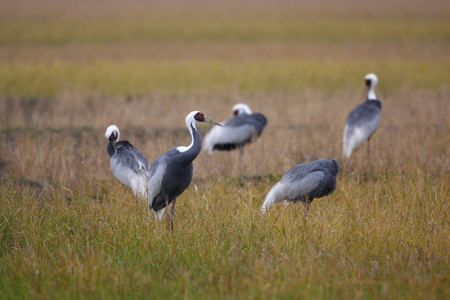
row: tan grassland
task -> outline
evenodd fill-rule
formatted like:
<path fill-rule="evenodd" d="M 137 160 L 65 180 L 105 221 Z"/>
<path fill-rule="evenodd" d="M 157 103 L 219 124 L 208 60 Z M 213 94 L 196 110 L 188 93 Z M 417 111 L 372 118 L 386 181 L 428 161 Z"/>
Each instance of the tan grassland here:
<path fill-rule="evenodd" d="M 113 299 L 117 298 L 174 299 L 448 299 L 450 295 L 450 95 L 450 4 L 446 1 L 249 1 L 244 4 L 239 1 L 24 1 L 0 1 L 0 252 L 0 299 Z M 121 137 L 140 149 L 151 162 L 169 148 L 191 143 L 183 118 L 194 109 L 219 122 L 230 117 L 232 105 L 244 101 L 256 112 L 261 112 L 270 120 L 260 139 L 242 150 L 210 156 L 202 152 L 194 162 L 195 173 L 192 184 L 178 199 L 173 233 L 164 222 L 149 219 L 145 202 L 139 200 L 111 174 L 104 133 L 108 125 L 115 124 L 121 129 Z M 313 202 L 307 216 L 303 205 L 275 206 L 267 215 L 258 212 L 268 191 L 291 166 L 322 157 L 336 158 L 341 165 L 336 193 Z M 376 91 L 383 104 L 381 125 L 371 140 L 371 159 L 367 161 L 366 142 L 347 160 L 342 157 L 342 135 L 348 111 L 363 101 L 363 77 L 371 71 L 380 77 Z M 211 127 L 206 124 L 198 124 L 202 137 Z"/>

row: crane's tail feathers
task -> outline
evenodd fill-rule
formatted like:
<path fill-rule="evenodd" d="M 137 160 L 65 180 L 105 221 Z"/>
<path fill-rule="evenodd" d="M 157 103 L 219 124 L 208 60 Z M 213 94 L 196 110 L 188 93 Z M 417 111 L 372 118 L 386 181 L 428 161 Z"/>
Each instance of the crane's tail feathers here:
<path fill-rule="evenodd" d="M 343 155 L 347 158 L 351 157 L 351 153 L 359 147 L 361 143 L 365 141 L 369 136 L 367 131 L 362 128 L 356 127 L 352 128 L 348 128 L 346 125 L 346 128 L 344 132 L 343 145 Z"/>
<path fill-rule="evenodd" d="M 160 221 L 164 214 L 166 207 L 165 207 L 160 210 L 154 212 L 155 214 L 156 219 L 159 221 Z"/>
<path fill-rule="evenodd" d="M 348 146 L 346 147 L 344 146 L 343 152 L 343 156 L 347 158 L 349 158 L 350 157 L 352 152 L 352 148 Z"/>
<path fill-rule="evenodd" d="M 351 155 L 352 151 L 356 148 L 355 145 L 355 139 L 354 137 L 350 137 L 346 134 L 344 135 L 343 144 L 343 156 L 347 158 L 349 158 Z"/>
<path fill-rule="evenodd" d="M 277 203 L 283 200 L 284 197 L 282 196 L 280 183 L 277 183 L 268 193 L 261 209 L 261 212 L 264 213 L 272 206 Z"/>
<path fill-rule="evenodd" d="M 343 156 L 347 158 L 349 158 L 352 152 L 353 145 L 350 145 L 350 134 L 349 129 L 347 124 L 345 127 L 343 141 Z"/>

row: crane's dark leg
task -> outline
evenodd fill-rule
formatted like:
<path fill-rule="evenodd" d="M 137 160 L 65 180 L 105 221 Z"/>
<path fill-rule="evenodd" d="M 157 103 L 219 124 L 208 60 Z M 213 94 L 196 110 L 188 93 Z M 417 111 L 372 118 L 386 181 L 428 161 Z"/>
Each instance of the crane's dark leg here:
<path fill-rule="evenodd" d="M 173 216 L 169 211 L 169 195 L 165 195 L 166 210 L 166 214 L 168 222 L 169 227 L 173 232 Z"/>
<path fill-rule="evenodd" d="M 367 159 L 369 162 L 370 164 L 370 136 L 367 141 Z"/>
<path fill-rule="evenodd" d="M 173 221 L 175 210 L 175 206 L 177 197 L 176 199 L 176 196 L 173 200 L 173 201 L 170 214 L 171 214 L 171 222 L 170 226 L 172 231 L 173 231 Z"/>
<path fill-rule="evenodd" d="M 311 202 L 310 200 L 306 200 L 305 203 L 306 209 L 305 214 L 305 218 L 308 218 L 309 214 L 309 210 Z"/>

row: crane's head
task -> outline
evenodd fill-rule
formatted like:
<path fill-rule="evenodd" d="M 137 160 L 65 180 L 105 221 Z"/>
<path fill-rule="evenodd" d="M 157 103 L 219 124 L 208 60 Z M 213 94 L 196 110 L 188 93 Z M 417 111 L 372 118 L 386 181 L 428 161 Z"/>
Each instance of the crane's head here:
<path fill-rule="evenodd" d="M 338 162 L 336 162 L 338 161 L 334 159 L 330 159 L 332 160 L 333 170 L 335 175 L 337 175 L 339 173 L 340 167 Z"/>
<path fill-rule="evenodd" d="M 252 112 L 248 105 L 241 103 L 234 105 L 232 109 L 233 113 L 234 116 L 242 114 L 252 114 Z"/>
<path fill-rule="evenodd" d="M 190 124 L 194 124 L 193 125 L 197 122 L 207 122 L 215 125 L 222 126 L 222 125 L 206 117 L 205 117 L 203 113 L 199 111 L 194 111 L 190 113 L 189 113 L 186 118 L 186 124 L 188 128 L 190 128 Z"/>
<path fill-rule="evenodd" d="M 378 81 L 378 80 L 377 76 L 373 73 L 370 73 L 365 76 L 365 83 L 368 88 L 373 87 L 375 87 Z"/>
<path fill-rule="evenodd" d="M 376 100 L 377 98 L 377 97 L 374 91 L 374 87 L 375 87 L 378 81 L 378 79 L 376 75 L 372 73 L 370 73 L 365 76 L 365 88 L 364 93 L 368 92 L 367 93 L 367 99 L 370 100 Z"/>
<path fill-rule="evenodd" d="M 113 142 L 117 142 L 118 138 L 119 140 L 120 132 L 117 126 L 115 125 L 110 125 L 107 129 L 105 133 L 105 136 L 109 141 Z"/>

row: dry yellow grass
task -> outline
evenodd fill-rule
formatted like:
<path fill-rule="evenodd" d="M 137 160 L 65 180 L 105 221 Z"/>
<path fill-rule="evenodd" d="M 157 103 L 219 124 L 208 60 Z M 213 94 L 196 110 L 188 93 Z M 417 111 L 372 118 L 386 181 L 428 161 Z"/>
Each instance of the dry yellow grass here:
<path fill-rule="evenodd" d="M 123 296 L 235 298 L 240 297 L 396 298 L 445 298 L 448 294 L 449 206 L 449 139 L 448 100 L 446 95 L 430 91 L 400 91 L 383 97 L 383 115 L 380 127 L 372 140 L 372 163 L 366 162 L 365 143 L 347 162 L 341 159 L 341 142 L 346 113 L 361 100 L 360 92 L 341 91 L 332 96 L 316 91 L 309 91 L 296 95 L 281 94 L 217 98 L 198 96 L 132 100 L 119 98 L 101 102 L 81 99 L 59 103 L 61 107 L 45 104 L 45 100 L 30 103 L 10 102 L 9 119 L 17 128 L 5 127 L 1 133 L 2 182 L 0 199 L 2 222 L 2 289 L 6 294 L 45 298 L 50 290 L 58 297 L 75 297 L 89 294 L 98 297 Z M 166 224 L 148 218 L 144 203 L 139 201 L 111 175 L 104 131 L 109 122 L 121 126 L 122 138 L 129 140 L 146 154 L 150 161 L 171 147 L 190 144 L 189 136 L 184 124 L 184 112 L 199 107 L 216 120 L 228 118 L 231 105 L 244 99 L 255 110 L 267 114 L 269 124 L 257 142 L 245 148 L 244 152 L 221 153 L 212 157 L 201 153 L 195 162 L 194 184 L 198 186 L 198 193 L 191 187 L 180 198 L 175 221 L 175 234 L 169 234 Z M 342 163 L 337 192 L 327 198 L 314 201 L 307 220 L 302 205 L 292 205 L 284 210 L 278 205 L 264 218 L 258 214 L 265 195 L 281 174 L 295 164 L 321 157 L 335 157 Z M 89 126 L 69 128 L 67 119 Z M 199 125 L 203 135 L 210 127 Z"/>
<path fill-rule="evenodd" d="M 243 155 L 237 152 L 223 153 L 213 156 L 201 154 L 196 161 L 196 177 L 202 177 L 226 175 L 282 173 L 295 164 L 312 158 L 329 157 L 340 158 L 342 149 L 342 136 L 347 114 L 352 108 L 361 102 L 360 92 L 340 92 L 330 95 L 312 91 L 296 95 L 281 94 L 246 96 L 233 95 L 228 98 L 214 98 L 198 96 L 158 97 L 154 99 L 126 99 L 122 98 L 99 100 L 64 98 L 57 102 L 49 99 L 21 101 L 9 100 L 4 103 L 10 110 L 7 116 L 2 134 L 7 142 L 2 144 L 2 157 L 15 172 L 15 177 L 25 176 L 36 179 L 75 179 L 79 176 L 105 177 L 109 172 L 108 158 L 106 154 L 106 140 L 103 135 L 108 125 L 117 124 L 121 130 L 121 138 L 130 141 L 145 153 L 151 161 L 169 148 L 190 143 L 190 137 L 184 123 L 185 116 L 192 110 L 199 109 L 212 118 L 221 121 L 230 117 L 230 108 L 237 102 L 247 102 L 254 111 L 262 112 L 267 116 L 269 123 L 261 139 L 245 148 Z M 373 152 L 372 163 L 374 168 L 385 167 L 396 169 L 407 167 L 438 169 L 445 172 L 449 171 L 448 133 L 450 129 L 448 99 L 444 94 L 421 91 L 411 94 L 407 91 L 400 91 L 382 98 L 383 106 L 381 125 L 372 141 Z M 364 143 L 348 163 L 356 170 L 368 169 Z M 201 124 L 199 128 L 203 134 L 209 130 L 209 126 Z M 231 159 L 233 168 L 226 162 Z"/>

